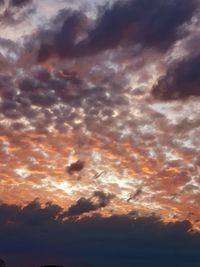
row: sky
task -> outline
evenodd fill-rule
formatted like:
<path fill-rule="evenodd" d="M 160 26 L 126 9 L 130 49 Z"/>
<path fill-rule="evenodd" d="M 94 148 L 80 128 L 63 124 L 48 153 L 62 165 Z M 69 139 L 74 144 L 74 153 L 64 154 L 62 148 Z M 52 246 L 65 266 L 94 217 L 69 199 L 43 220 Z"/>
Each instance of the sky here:
<path fill-rule="evenodd" d="M 58 264 L 68 267 L 143 267 L 150 266 L 195 267 L 200 265 L 200 211 L 200 108 L 199 104 L 200 92 L 200 0 L 194 0 L 56 0 L 0 0 L 0 241 L 0 258 L 6 261 L 8 267 L 34 267 L 46 264 Z"/>

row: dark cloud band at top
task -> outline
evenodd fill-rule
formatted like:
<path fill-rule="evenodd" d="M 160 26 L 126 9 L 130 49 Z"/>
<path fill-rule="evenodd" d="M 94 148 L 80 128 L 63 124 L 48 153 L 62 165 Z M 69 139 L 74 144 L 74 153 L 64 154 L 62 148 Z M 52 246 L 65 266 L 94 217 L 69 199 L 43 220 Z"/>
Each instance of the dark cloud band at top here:
<path fill-rule="evenodd" d="M 28 4 L 32 2 L 32 0 L 11 0 L 11 5 L 13 6 L 20 7 Z"/>
<path fill-rule="evenodd" d="M 39 61 L 44 61 L 53 55 L 69 58 L 86 56 L 96 54 L 103 51 L 116 48 L 119 46 L 132 46 L 139 44 L 143 47 L 149 47 L 161 50 L 167 50 L 173 43 L 181 37 L 177 30 L 186 22 L 190 20 L 194 13 L 196 6 L 196 1 L 194 0 L 189 1 L 185 0 L 166 1 L 158 0 L 149 1 L 147 0 L 131 0 L 124 2 L 118 1 L 110 8 L 105 9 L 96 21 L 96 25 L 92 28 L 84 29 L 83 24 L 87 25 L 89 22 L 83 14 L 79 13 L 71 14 L 67 19 L 63 18 L 64 22 L 63 26 L 59 32 L 52 34 L 54 35 L 50 43 L 43 41 L 39 51 Z M 86 33 L 86 37 L 80 37 Z"/>

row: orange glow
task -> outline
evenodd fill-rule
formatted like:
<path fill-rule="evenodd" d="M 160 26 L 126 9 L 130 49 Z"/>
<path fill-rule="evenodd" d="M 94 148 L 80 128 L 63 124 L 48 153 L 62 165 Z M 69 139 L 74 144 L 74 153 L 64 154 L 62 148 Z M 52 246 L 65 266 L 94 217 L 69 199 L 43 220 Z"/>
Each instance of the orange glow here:
<path fill-rule="evenodd" d="M 1 200 L 7 203 L 25 204 L 38 196 L 42 203 L 52 201 L 65 208 L 69 206 L 83 196 L 88 197 L 96 190 L 104 191 L 116 194 L 118 197 L 113 200 L 111 207 L 107 207 L 100 212 L 107 214 L 117 213 L 122 214 L 137 210 L 142 214 L 155 212 L 162 217 L 164 221 L 183 220 L 187 218 L 198 227 L 197 217 L 188 217 L 189 209 L 191 213 L 196 210 L 195 197 L 182 193 L 181 198 L 193 197 L 195 203 L 190 205 L 185 202 L 176 202 L 174 198 L 169 196 L 175 192 L 179 192 L 180 180 L 177 184 L 168 180 L 173 179 L 171 175 L 177 175 L 180 173 L 178 168 L 172 167 L 167 168 L 165 172 L 158 174 L 156 170 L 157 163 L 152 163 L 148 158 L 144 158 L 139 149 L 135 149 L 131 143 L 127 141 L 117 144 L 117 142 L 106 144 L 104 140 L 98 136 L 94 137 L 84 137 L 84 142 L 80 142 L 80 139 L 75 135 L 70 135 L 66 136 L 58 133 L 46 135 L 28 133 L 20 134 L 14 137 L 5 136 L 1 136 L 0 140 L 6 140 L 8 144 L 8 152 L 4 152 L 0 166 L 1 176 Z M 82 158 L 86 163 L 85 168 L 79 174 L 69 175 L 66 171 L 66 166 L 71 162 L 76 161 Z M 127 203 L 130 194 L 137 190 L 141 186 L 142 192 L 137 199 Z M 99 179 L 93 180 L 94 175 L 101 171 L 106 171 Z M 137 156 L 137 168 L 131 157 L 133 151 Z M 93 152 L 101 154 L 101 159 L 94 159 Z M 150 177 L 155 175 L 154 182 Z"/>

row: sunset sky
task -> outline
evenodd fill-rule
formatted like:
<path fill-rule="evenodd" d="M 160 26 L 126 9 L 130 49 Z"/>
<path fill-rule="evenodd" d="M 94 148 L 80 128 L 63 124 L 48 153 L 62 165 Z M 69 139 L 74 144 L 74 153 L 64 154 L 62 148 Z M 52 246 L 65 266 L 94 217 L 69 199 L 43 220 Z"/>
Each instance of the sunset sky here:
<path fill-rule="evenodd" d="M 0 257 L 6 261 L 9 267 L 38 267 L 43 264 L 61 264 L 66 267 L 144 267 L 148 266 L 165 267 L 200 267 L 200 105 L 200 0 L 0 0 L 0 241 Z"/>

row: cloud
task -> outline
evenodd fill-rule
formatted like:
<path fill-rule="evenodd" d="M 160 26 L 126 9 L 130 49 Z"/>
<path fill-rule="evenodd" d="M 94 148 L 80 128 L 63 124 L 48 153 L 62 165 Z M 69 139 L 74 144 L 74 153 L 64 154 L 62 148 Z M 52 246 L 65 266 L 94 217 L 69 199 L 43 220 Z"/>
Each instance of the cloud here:
<path fill-rule="evenodd" d="M 110 202 L 114 196 L 115 195 L 110 194 L 106 194 L 100 191 L 95 191 L 97 192 L 94 192 L 93 196 L 87 199 L 88 198 L 81 198 L 73 205 L 72 205 L 64 215 L 69 216 L 77 216 L 87 212 L 94 211 L 98 210 L 98 209 L 106 207 Z"/>
<path fill-rule="evenodd" d="M 63 16 L 64 23 L 59 32 L 53 33 L 50 30 L 51 42 L 42 42 L 39 53 L 39 61 L 44 61 L 53 55 L 57 55 L 60 57 L 72 58 L 92 55 L 110 49 L 115 49 L 120 46 L 124 47 L 138 45 L 138 44 L 143 48 L 154 48 L 157 50 L 165 51 L 179 39 L 181 38 L 179 27 L 190 20 L 194 13 L 196 5 L 196 0 L 186 1 L 179 0 L 171 1 L 154 0 L 150 2 L 147 0 L 132 0 L 123 2 L 120 1 L 116 2 L 110 7 L 106 6 L 105 9 L 102 9 L 95 23 L 90 21 L 81 13 L 73 13 L 68 15 L 67 19 Z M 91 27 L 93 23 L 95 26 Z"/>
<path fill-rule="evenodd" d="M 164 100 L 170 100 L 185 99 L 191 96 L 200 96 L 200 53 L 194 57 L 185 58 L 178 62 L 176 62 L 169 66 L 169 70 L 168 70 L 166 75 L 160 78 L 157 83 L 153 88 L 152 93 L 154 97 Z"/>
<path fill-rule="evenodd" d="M 87 22 L 87 17 L 83 14 L 80 12 L 74 12 L 68 11 L 64 12 L 61 12 L 56 19 L 56 22 L 67 17 L 64 22 L 59 33 L 50 31 L 48 36 L 52 39 L 52 43 L 49 44 L 44 42 L 41 46 L 40 48 L 39 55 L 38 57 L 39 61 L 43 61 L 47 59 L 52 53 L 58 53 L 62 58 L 62 56 L 66 57 L 67 54 L 70 58 L 75 56 L 73 55 L 77 53 L 76 48 L 76 42 L 78 38 L 81 34 L 85 33 L 83 31 Z M 48 32 L 41 32 L 40 35 L 42 37 L 49 33 Z"/>
<path fill-rule="evenodd" d="M 19 221 L 27 220 L 27 224 L 38 226 L 40 220 L 55 222 L 54 218 L 61 217 L 57 207 L 46 208 L 45 202 L 50 199 L 63 207 L 71 207 L 65 213 L 65 220 L 92 211 L 97 211 L 102 214 L 120 213 L 125 214 L 134 208 L 140 214 L 150 214 L 154 211 L 165 220 L 188 219 L 195 227 L 199 227 L 198 203 L 199 199 L 199 137 L 199 117 L 200 111 L 194 99 L 185 105 L 181 103 L 157 103 L 157 98 L 149 98 L 150 88 L 175 58 L 178 62 L 172 64 L 169 79 L 181 81 L 182 72 L 177 70 L 183 65 L 189 66 L 195 57 L 186 57 L 181 49 L 195 50 L 193 46 L 197 47 L 197 39 L 187 38 L 187 34 L 193 35 L 191 31 L 183 31 L 194 26 L 189 20 L 194 12 L 193 1 L 138 1 L 122 1 L 102 7 L 96 18 L 94 14 L 90 17 L 82 11 L 61 11 L 55 19 L 48 16 L 49 24 L 45 24 L 45 8 L 40 8 L 41 13 L 26 17 L 24 24 L 30 25 L 35 23 L 44 24 L 39 33 L 24 27 L 25 32 L 31 34 L 15 42 L 0 38 L 1 53 L 0 82 L 0 122 L 1 126 L 0 147 L 2 162 L 0 166 L 2 187 L 1 199 L 9 203 L 26 203 L 38 195 L 44 205 L 43 210 L 37 202 L 31 204 L 17 216 Z M 29 9 L 29 5 L 23 8 L 12 7 L 14 18 L 24 18 L 21 14 Z M 81 179 L 77 180 L 66 171 L 66 164 L 78 176 L 81 168 Z M 76 157 L 87 163 L 84 167 L 71 163 Z M 58 7 L 56 2 L 55 6 L 47 6 L 49 14 L 56 14 Z M 38 47 L 42 50 L 40 62 L 35 59 Z M 116 198 L 110 203 L 109 194 L 115 194 Z M 190 73 L 185 76 L 191 86 Z M 176 82 L 172 82 L 173 88 L 177 92 Z M 96 173 L 104 174 L 94 180 Z M 129 195 L 134 201 L 127 202 Z M 30 36 L 31 44 L 25 42 Z M 17 208 L 12 207 L 14 216 Z M 22 35 L 22 25 L 18 26 Z M 180 192 L 177 197 L 173 197 L 176 192 Z M 195 26 L 194 33 L 198 35 Z M 12 215 L 8 221 L 13 220 Z"/>
<path fill-rule="evenodd" d="M 6 263 L 1 259 L 0 260 L 0 266 L 2 267 L 6 267 Z"/>
<path fill-rule="evenodd" d="M 1 28 L 4 32 L 5 28 L 6 26 L 8 30 L 11 30 L 12 27 L 16 27 L 24 22 L 27 18 L 28 17 L 34 13 L 35 11 L 34 5 L 32 5 L 32 0 L 10 0 L 12 1 L 8 1 L 8 5 L 7 6 L 5 1 L 4 5 L 5 4 L 3 9 L 1 13 L 0 11 L 0 16 Z M 2 5 L 2 3 L 0 3 L 1 7 Z"/>
<path fill-rule="evenodd" d="M 33 201 L 26 206 L 21 209 L 16 218 L 16 221 L 20 223 L 21 222 L 31 225 L 40 225 L 41 223 L 54 221 L 62 210 L 62 208 L 57 205 L 50 203 L 52 202 L 47 202 L 44 208 L 41 208 L 41 207 L 37 199 Z"/>
<path fill-rule="evenodd" d="M 73 163 L 69 166 L 67 166 L 67 172 L 70 174 L 72 174 L 76 172 L 80 172 L 84 167 L 85 166 L 85 162 L 79 160 Z"/>
<path fill-rule="evenodd" d="M 16 7 L 20 7 L 28 4 L 32 2 L 32 0 L 11 0 L 11 5 L 12 5 Z"/>
<path fill-rule="evenodd" d="M 129 202 L 138 198 L 142 193 L 142 188 L 138 188 L 133 194 L 131 194 L 127 201 L 128 202 Z"/>
<path fill-rule="evenodd" d="M 20 211 L 20 207 L 16 205 L 1 204 L 0 207 L 0 223 L 3 224 L 9 223 L 10 221 L 14 221 L 19 213 Z"/>
<path fill-rule="evenodd" d="M 170 266 L 174 267 L 178 265 L 185 266 L 197 266 L 200 262 L 199 252 L 200 246 L 200 234 L 189 232 L 191 226 L 188 221 L 164 224 L 156 216 L 144 217 L 136 217 L 131 214 L 123 215 L 114 215 L 108 218 L 104 218 L 98 215 L 83 218 L 77 221 L 72 219 L 63 221 L 54 215 L 62 213 L 62 211 L 57 211 L 52 214 L 53 204 L 47 206 L 43 208 L 34 201 L 23 208 L 19 207 L 15 217 L 11 219 L 10 214 L 10 207 L 7 205 L 7 213 L 4 206 L 3 216 L 7 219 L 0 223 L 0 235 L 1 241 L 0 245 L 1 257 L 10 265 L 16 264 L 25 267 L 28 262 L 30 267 L 35 266 L 39 266 L 45 263 L 49 263 L 67 266 L 93 266 L 97 267 L 104 266 L 131 266 L 138 265 L 143 267 L 150 266 Z M 0 206 L 0 215 L 2 218 L 2 210 Z"/>

